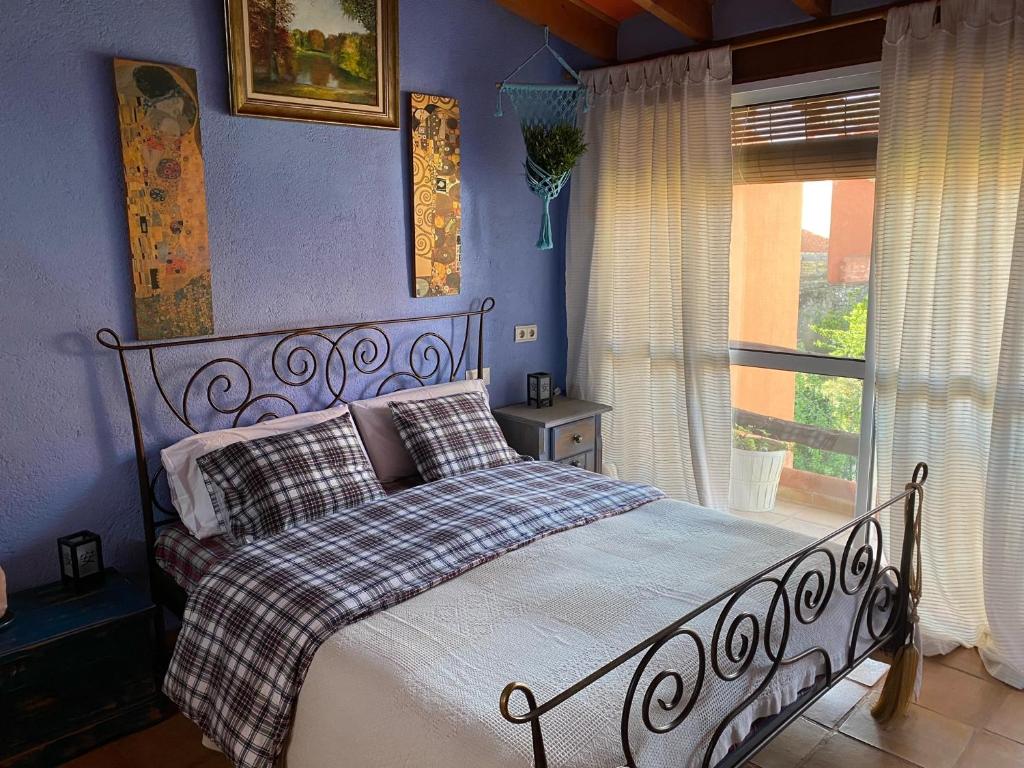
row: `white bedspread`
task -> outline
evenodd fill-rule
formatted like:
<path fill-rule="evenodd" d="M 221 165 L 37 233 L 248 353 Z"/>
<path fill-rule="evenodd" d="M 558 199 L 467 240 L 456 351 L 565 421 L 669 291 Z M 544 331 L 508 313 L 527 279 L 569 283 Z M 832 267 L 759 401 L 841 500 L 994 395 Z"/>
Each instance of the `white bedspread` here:
<path fill-rule="evenodd" d="M 283 761 L 287 768 L 526 768 L 533 765 L 529 725 L 510 725 L 498 712 L 499 693 L 510 680 L 528 684 L 541 702 L 718 593 L 810 542 L 798 534 L 667 499 L 646 505 L 635 511 L 562 533 L 513 552 L 416 597 L 337 632 L 318 650 L 299 696 L 292 733 Z M 541 718 L 550 767 L 611 768 L 624 763 L 618 734 L 623 696 L 636 663 L 631 662 Z M 724 685 L 709 668 L 698 706 L 681 726 L 667 735 L 650 735 L 638 717 L 645 684 L 636 696 L 630 733 L 640 765 L 699 766 L 713 729 L 763 678 L 769 663 L 762 648 L 754 665 L 737 681 Z M 754 718 L 776 713 L 821 671 L 821 660 L 810 659 L 781 669 L 769 688 L 726 732 L 716 751 L 716 760 L 748 734 Z M 837 587 L 823 617 L 807 627 L 795 623 L 787 657 L 813 645 L 828 648 L 835 668 L 844 665 L 853 622 L 854 600 Z M 696 653 L 683 637 L 665 646 L 646 677 L 671 666 L 693 679 Z M 709 619 L 696 622 L 709 642 L 717 610 Z M 522 711 L 523 701 L 518 697 L 513 711 Z M 767 612 L 765 597 L 759 615 Z"/>

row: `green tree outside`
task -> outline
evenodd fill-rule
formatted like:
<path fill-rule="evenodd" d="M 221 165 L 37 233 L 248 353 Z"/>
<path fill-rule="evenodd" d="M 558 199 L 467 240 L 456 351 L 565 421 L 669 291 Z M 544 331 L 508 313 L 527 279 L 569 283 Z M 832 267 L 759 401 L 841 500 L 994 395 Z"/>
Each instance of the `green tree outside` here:
<path fill-rule="evenodd" d="M 800 423 L 854 433 L 859 431 L 861 410 L 862 384 L 859 380 L 809 374 L 797 373 L 796 381 L 795 420 Z M 858 291 L 862 297 L 845 311 L 838 309 L 829 310 L 816 322 L 809 323 L 815 337 L 811 343 L 814 349 L 830 356 L 863 359 L 865 355 L 867 322 L 867 298 L 863 291 Z M 856 480 L 857 461 L 855 457 L 796 444 L 793 451 L 794 468 L 849 480 Z"/>

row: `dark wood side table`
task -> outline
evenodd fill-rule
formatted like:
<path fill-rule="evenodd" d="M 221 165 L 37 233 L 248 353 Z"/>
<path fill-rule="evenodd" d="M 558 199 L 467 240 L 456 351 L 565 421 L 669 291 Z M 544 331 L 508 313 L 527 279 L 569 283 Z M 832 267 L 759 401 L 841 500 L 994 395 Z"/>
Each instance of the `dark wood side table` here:
<path fill-rule="evenodd" d="M 107 569 L 103 583 L 80 595 L 58 582 L 12 594 L 9 603 L 15 619 L 0 631 L 0 766 L 55 766 L 104 742 L 159 721 L 169 713 L 156 681 L 155 607 L 146 592 L 112 569 Z"/>
<path fill-rule="evenodd" d="M 493 413 L 511 447 L 520 453 L 541 460 L 551 460 L 600 472 L 602 467 L 601 415 L 612 410 L 610 406 L 582 400 L 558 397 L 550 407 L 538 408 L 525 404 L 521 404 L 495 409 Z"/>

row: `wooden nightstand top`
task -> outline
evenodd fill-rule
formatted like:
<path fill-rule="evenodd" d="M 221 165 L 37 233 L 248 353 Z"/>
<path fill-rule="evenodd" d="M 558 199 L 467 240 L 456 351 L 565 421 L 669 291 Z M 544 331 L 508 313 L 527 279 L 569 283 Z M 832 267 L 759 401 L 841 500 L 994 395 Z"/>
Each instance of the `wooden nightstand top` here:
<path fill-rule="evenodd" d="M 91 590 L 77 594 L 59 581 L 11 594 L 9 598 L 9 607 L 15 617 L 11 624 L 0 630 L 0 657 L 20 652 L 67 635 L 151 610 L 154 605 L 143 589 L 134 585 L 113 569 L 107 569 L 105 581 Z"/>
<path fill-rule="evenodd" d="M 610 406 L 583 400 L 561 397 L 556 397 L 551 407 L 538 408 L 524 403 L 494 409 L 493 413 L 502 418 L 547 429 L 613 410 Z"/>

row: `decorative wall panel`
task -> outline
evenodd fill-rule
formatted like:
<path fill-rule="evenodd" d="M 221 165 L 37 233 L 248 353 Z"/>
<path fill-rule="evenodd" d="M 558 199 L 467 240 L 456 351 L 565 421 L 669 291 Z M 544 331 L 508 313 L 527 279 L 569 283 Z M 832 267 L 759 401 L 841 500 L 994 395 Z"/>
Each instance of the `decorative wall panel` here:
<path fill-rule="evenodd" d="M 196 73 L 191 69 L 161 64 L 119 59 L 113 60 L 118 104 L 137 331 L 140 340 L 211 334 L 213 330 L 213 315 L 205 188 Z"/>
<path fill-rule="evenodd" d="M 453 98 L 416 93 L 411 93 L 412 161 L 415 297 L 451 295 L 460 293 L 461 271 L 461 195 L 460 172 L 461 156 L 458 100 Z"/>

